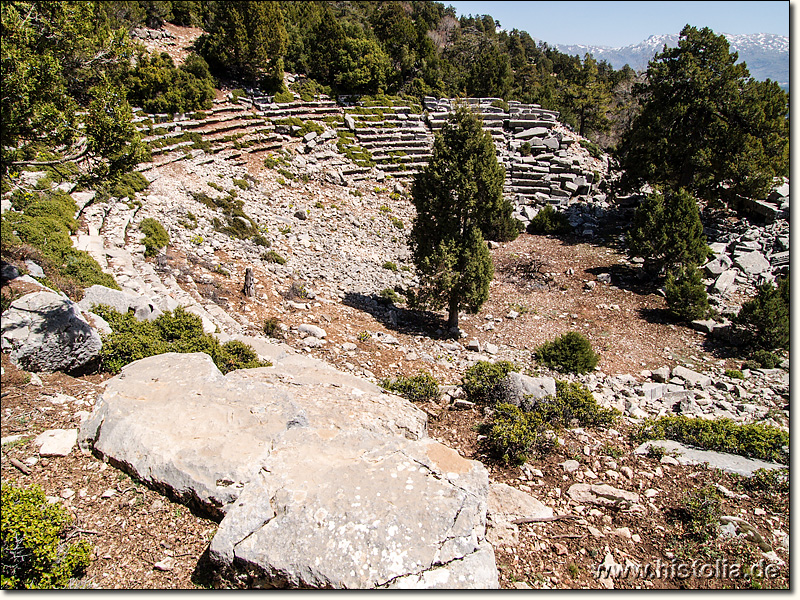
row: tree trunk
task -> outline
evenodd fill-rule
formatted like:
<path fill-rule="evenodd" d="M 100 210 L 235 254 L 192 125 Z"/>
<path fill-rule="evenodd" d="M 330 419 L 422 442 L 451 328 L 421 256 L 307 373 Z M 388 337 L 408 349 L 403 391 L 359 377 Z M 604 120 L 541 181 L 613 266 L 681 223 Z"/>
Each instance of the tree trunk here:
<path fill-rule="evenodd" d="M 246 268 L 244 285 L 243 292 L 247 297 L 253 297 L 255 294 L 255 286 L 252 268 Z"/>
<path fill-rule="evenodd" d="M 449 314 L 447 326 L 448 326 L 448 330 L 457 330 L 459 325 L 459 304 L 457 296 L 452 292 L 449 304 Z"/>

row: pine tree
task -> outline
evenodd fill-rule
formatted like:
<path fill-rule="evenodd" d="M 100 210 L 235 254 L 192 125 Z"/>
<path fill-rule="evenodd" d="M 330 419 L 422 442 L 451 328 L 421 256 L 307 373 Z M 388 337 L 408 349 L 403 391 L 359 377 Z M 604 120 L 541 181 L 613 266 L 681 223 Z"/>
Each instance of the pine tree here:
<path fill-rule="evenodd" d="M 755 82 L 744 63 L 736 64 L 738 54 L 730 52 L 727 40 L 707 28 L 699 30 L 688 25 L 683 29 L 677 48 L 666 48 L 649 63 L 645 84 L 635 87 L 635 94 L 643 107 L 620 143 L 619 164 L 625 171 L 624 183 L 632 189 L 644 183 L 685 188 L 699 198 L 712 200 L 725 195 L 764 196 L 776 175 L 788 175 L 789 153 L 788 95 L 773 81 Z"/>
<path fill-rule="evenodd" d="M 504 170 L 497 160 L 491 135 L 483 130 L 480 120 L 464 106 L 459 106 L 435 139 L 432 157 L 425 169 L 416 176 L 412 186 L 412 198 L 417 214 L 410 237 L 410 244 L 421 282 L 418 301 L 435 309 L 445 307 L 449 310 L 448 328 L 458 328 L 458 313 L 461 308 L 475 313 L 488 298 L 489 284 L 493 276 L 493 265 L 485 241 L 485 232 L 495 230 L 500 222 L 512 221 L 510 204 L 502 198 Z"/>
<path fill-rule="evenodd" d="M 666 269 L 694 264 L 702 264 L 708 256 L 708 249 L 696 200 L 686 190 L 682 190 L 650 194 L 637 209 L 631 227 L 627 233 L 627 239 L 630 255 L 645 258 L 645 269 L 654 274 L 660 274 Z"/>
<path fill-rule="evenodd" d="M 587 54 L 580 71 L 575 81 L 567 85 L 564 95 L 565 104 L 568 111 L 573 113 L 577 122 L 579 135 L 585 137 L 590 130 L 599 132 L 608 130 L 610 122 L 606 114 L 611 101 L 610 83 L 599 77 L 598 64 L 591 55 Z"/>
<path fill-rule="evenodd" d="M 210 65 L 221 75 L 239 77 L 253 84 L 262 84 L 276 89 L 283 80 L 283 57 L 286 52 L 288 39 L 279 2 L 260 2 L 252 0 L 230 0 L 215 4 L 209 37 L 204 37 L 199 44 L 201 52 Z"/>

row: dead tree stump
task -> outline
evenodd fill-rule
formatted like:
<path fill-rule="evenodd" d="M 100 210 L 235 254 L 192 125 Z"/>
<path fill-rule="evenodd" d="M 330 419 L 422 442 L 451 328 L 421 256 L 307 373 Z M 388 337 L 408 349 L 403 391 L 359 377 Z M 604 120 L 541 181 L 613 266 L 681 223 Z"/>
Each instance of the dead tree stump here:
<path fill-rule="evenodd" d="M 252 268 L 247 267 L 245 273 L 243 293 L 248 297 L 253 297 L 255 294 L 255 285 Z"/>

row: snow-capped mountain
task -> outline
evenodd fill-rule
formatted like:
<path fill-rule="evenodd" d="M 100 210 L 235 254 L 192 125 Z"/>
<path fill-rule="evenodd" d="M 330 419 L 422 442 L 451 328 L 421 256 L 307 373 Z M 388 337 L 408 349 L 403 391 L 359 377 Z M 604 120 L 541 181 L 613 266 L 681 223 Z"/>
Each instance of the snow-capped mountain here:
<path fill-rule="evenodd" d="M 787 88 L 789 83 L 789 38 L 781 35 L 760 33 L 756 34 L 723 34 L 729 42 L 732 51 L 738 52 L 740 61 L 746 62 L 751 75 L 758 80 L 771 79 L 778 82 L 781 86 Z M 639 44 L 616 48 L 600 46 L 574 45 L 553 45 L 561 52 L 582 57 L 588 52 L 598 60 L 605 60 L 617 70 L 626 64 L 637 71 L 646 69 L 648 61 L 665 46 L 676 47 L 679 39 L 679 34 L 663 34 L 651 36 Z"/>

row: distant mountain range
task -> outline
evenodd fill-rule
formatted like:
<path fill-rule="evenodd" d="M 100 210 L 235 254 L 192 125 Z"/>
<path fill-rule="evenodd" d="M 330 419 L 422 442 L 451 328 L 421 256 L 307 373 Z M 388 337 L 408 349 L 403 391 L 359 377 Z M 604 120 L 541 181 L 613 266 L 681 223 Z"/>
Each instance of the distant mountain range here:
<path fill-rule="evenodd" d="M 738 52 L 740 61 L 746 62 L 751 76 L 758 80 L 772 79 L 780 84 L 784 89 L 788 89 L 790 65 L 789 50 L 789 38 L 781 35 L 759 33 L 742 35 L 722 34 L 727 38 L 732 51 Z M 627 64 L 636 71 L 646 70 L 648 63 L 656 53 L 661 52 L 664 46 L 673 47 L 677 46 L 679 34 L 652 35 L 639 44 L 616 48 L 601 46 L 573 45 L 553 45 L 561 52 L 582 57 L 587 53 L 592 54 L 596 60 L 605 60 L 617 70 Z"/>

